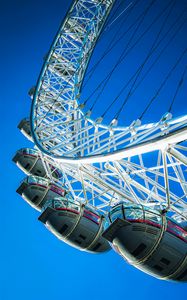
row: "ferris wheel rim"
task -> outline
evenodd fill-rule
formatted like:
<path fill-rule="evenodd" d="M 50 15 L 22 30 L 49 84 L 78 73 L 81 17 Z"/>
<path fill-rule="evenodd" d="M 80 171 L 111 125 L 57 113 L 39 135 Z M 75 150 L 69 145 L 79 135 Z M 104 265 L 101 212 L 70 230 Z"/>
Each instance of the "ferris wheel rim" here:
<path fill-rule="evenodd" d="M 67 157 L 69 156 L 60 157 L 53 155 L 48 155 L 48 152 L 42 149 L 37 145 L 38 149 L 45 154 L 45 155 L 50 156 L 58 162 L 74 164 L 89 164 L 103 162 L 114 161 L 118 161 L 125 158 L 131 157 L 145 153 L 151 152 L 159 150 L 165 150 L 174 144 L 177 144 L 183 141 L 187 140 L 187 125 L 177 130 L 173 133 L 170 133 L 162 137 L 161 135 L 160 137 L 147 141 L 143 142 L 137 145 L 133 145 L 129 146 L 124 149 L 120 150 L 117 150 L 112 153 L 100 154 L 94 156 L 94 155 L 79 158 L 73 157 Z"/>
<path fill-rule="evenodd" d="M 51 57 L 54 51 L 54 47 L 55 43 L 59 40 L 60 37 L 66 22 L 67 22 L 71 11 L 78 2 L 78 0 L 74 0 L 72 4 L 66 14 L 52 43 L 46 59 L 41 69 L 37 82 L 31 106 L 30 117 L 31 132 L 33 140 L 36 144 L 38 148 L 46 154 L 50 156 L 51 156 L 51 153 L 44 148 L 41 144 L 35 132 L 34 123 L 34 116 L 35 108 L 37 101 L 37 95 L 40 90 L 40 89 L 42 82 L 42 77 L 45 73 L 47 71 L 47 67 L 49 63 Z M 108 13 L 106 14 L 105 19 L 105 21 L 110 11 L 116 0 L 104 0 L 102 1 L 103 3 L 102 4 L 108 3 L 109 9 Z M 92 51 L 91 52 L 88 58 L 85 69 L 82 76 L 80 85 L 79 90 L 81 90 L 81 88 L 86 70 L 90 59 L 92 54 Z M 96 43 L 100 33 L 102 29 L 102 26 L 100 29 L 94 45 L 95 46 Z M 85 117 L 83 112 L 81 111 L 83 110 L 78 109 L 83 118 Z M 88 120 L 93 124 L 95 124 L 95 122 L 91 119 Z M 107 128 L 109 127 L 105 125 L 101 125 L 102 128 Z M 78 100 L 75 100 L 76 104 L 77 108 L 78 106 Z M 94 46 L 93 48 L 92 46 L 92 50 L 94 49 Z"/>
<path fill-rule="evenodd" d="M 66 152 L 58 154 L 50 148 L 44 147 L 44 146 L 38 136 L 34 127 L 34 117 L 35 107 L 37 103 L 37 94 L 39 93 L 42 82 L 42 76 L 47 70 L 48 65 L 53 53 L 55 44 L 59 39 L 61 35 L 62 30 L 68 18 L 70 12 L 74 6 L 78 1 L 76 0 L 70 9 L 67 13 L 53 42 L 49 52 L 48 57 L 45 62 L 38 79 L 37 87 L 35 92 L 33 102 L 31 106 L 31 112 L 30 116 L 31 130 L 33 139 L 37 146 L 40 151 L 53 158 L 62 162 L 67 162 L 75 164 L 80 163 L 92 163 L 100 161 L 104 162 L 110 160 L 115 160 L 124 158 L 129 150 L 136 145 L 141 147 L 147 140 L 140 140 L 140 143 L 136 142 L 134 136 L 132 136 L 132 144 L 131 142 L 126 145 L 123 145 L 123 147 L 114 149 L 110 148 L 108 152 L 106 152 L 106 149 L 102 150 L 97 150 L 96 154 L 92 153 L 83 154 L 79 155 L 73 153 L 73 152 L 66 156 Z M 145 137 L 148 131 L 148 130 L 155 127 L 155 130 L 160 128 L 163 124 L 160 124 L 160 122 L 142 125 L 140 124 L 136 125 L 136 120 L 133 126 L 125 127 L 113 126 L 109 125 L 105 125 L 100 122 L 98 123 L 85 115 L 83 111 L 80 108 L 78 99 L 75 99 L 76 110 L 80 116 L 80 120 L 84 122 L 89 122 L 94 129 L 100 130 L 107 131 L 109 137 L 111 133 L 115 135 L 116 132 L 121 131 L 124 135 L 124 133 L 131 134 L 131 129 L 139 132 L 145 130 Z M 187 116 L 174 119 L 167 119 L 164 126 L 168 127 L 166 131 L 160 130 L 160 136 L 158 136 L 158 141 L 166 139 L 167 141 L 167 136 L 170 132 L 168 129 L 171 125 L 178 122 L 179 124 L 178 129 L 185 127 L 187 123 Z M 83 81 L 84 76 L 91 54 L 86 64 L 86 67 L 82 75 L 79 90 L 81 89 L 81 85 Z M 156 141 L 154 140 L 148 139 L 150 143 Z M 107 2 L 113 3 L 116 1 L 111 0 Z M 81 144 L 78 151 L 76 152 L 80 152 Z M 114 139 L 113 143 L 116 143 L 116 140 Z M 94 46 L 94 48 L 97 41 L 97 38 Z"/>

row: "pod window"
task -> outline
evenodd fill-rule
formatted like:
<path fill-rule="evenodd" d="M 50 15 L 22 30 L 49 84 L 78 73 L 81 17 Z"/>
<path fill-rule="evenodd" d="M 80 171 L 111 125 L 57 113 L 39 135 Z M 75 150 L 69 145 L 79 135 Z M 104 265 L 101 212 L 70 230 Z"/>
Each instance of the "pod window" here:
<path fill-rule="evenodd" d="M 154 268 L 154 269 L 158 271 L 162 271 L 163 269 L 164 268 L 158 265 L 156 265 L 152 267 Z"/>
<path fill-rule="evenodd" d="M 101 243 L 97 243 L 97 244 L 92 250 L 94 251 L 98 250 L 98 249 L 101 245 Z"/>
<path fill-rule="evenodd" d="M 170 261 L 168 259 L 164 258 L 163 257 L 160 261 L 166 265 L 169 265 L 170 263 Z"/>
<path fill-rule="evenodd" d="M 30 163 L 27 163 L 25 167 L 26 171 L 30 166 Z"/>
<path fill-rule="evenodd" d="M 82 242 L 79 240 L 75 240 L 76 243 L 80 245 Z"/>
<path fill-rule="evenodd" d="M 141 243 L 132 253 L 132 255 L 136 257 L 137 256 L 146 249 L 147 246 L 143 243 Z"/>
<path fill-rule="evenodd" d="M 37 201 L 39 197 L 38 195 L 37 195 L 33 197 L 32 202 L 35 202 L 33 203 L 37 202 Z"/>
<path fill-rule="evenodd" d="M 180 280 L 182 280 L 186 275 L 187 277 L 187 270 L 186 270 L 175 279 Z"/>
<path fill-rule="evenodd" d="M 59 231 L 60 234 L 61 232 L 61 234 L 65 232 L 65 231 L 68 227 L 67 223 L 66 225 L 65 223 Z"/>
<path fill-rule="evenodd" d="M 83 240 L 87 239 L 86 238 L 84 235 L 80 234 L 79 237 Z"/>

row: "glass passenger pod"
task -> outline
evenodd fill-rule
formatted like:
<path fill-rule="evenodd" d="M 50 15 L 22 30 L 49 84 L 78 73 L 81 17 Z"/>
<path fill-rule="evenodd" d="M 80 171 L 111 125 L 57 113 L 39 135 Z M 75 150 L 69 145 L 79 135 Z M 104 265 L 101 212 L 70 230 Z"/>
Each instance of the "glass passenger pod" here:
<path fill-rule="evenodd" d="M 103 236 L 112 243 L 113 248 L 127 261 L 139 269 L 155 277 L 167 280 L 181 281 L 186 282 L 187 280 L 187 231 L 173 220 L 157 211 L 141 205 L 131 204 L 119 204 L 112 208 L 109 214 L 109 226 L 104 233 Z"/>
<path fill-rule="evenodd" d="M 28 176 L 23 180 L 21 184 L 17 190 L 17 193 L 20 194 L 23 198 L 25 200 L 34 208 L 39 211 L 40 211 L 47 200 L 52 199 L 58 196 L 65 196 L 66 192 L 61 186 L 55 183 L 53 183 L 49 180 L 38 176 Z"/>
<path fill-rule="evenodd" d="M 109 219 L 111 224 L 112 223 L 118 218 L 124 219 L 130 222 L 131 223 L 137 223 L 149 225 L 158 228 L 162 228 L 162 217 L 160 212 L 141 205 L 123 204 L 118 204 L 118 205 L 112 208 L 109 214 Z M 170 218 L 166 217 L 167 224 L 166 231 L 171 234 L 174 235 L 184 241 L 187 242 L 187 231 L 178 224 L 173 220 Z"/>
<path fill-rule="evenodd" d="M 77 201 L 73 200 L 69 194 L 66 194 L 65 197 L 57 197 L 53 199 L 48 200 L 43 207 L 41 216 L 39 218 L 53 234 L 61 240 L 70 245 L 78 249 L 94 253 L 104 252 L 111 248 L 108 242 L 102 236 L 104 229 L 104 218 L 100 215 L 91 207 L 87 205 L 84 205 Z"/>
<path fill-rule="evenodd" d="M 33 86 L 29 89 L 28 94 L 30 97 L 32 101 L 36 90 L 36 86 Z"/>
<path fill-rule="evenodd" d="M 28 175 L 31 175 L 43 177 L 47 177 L 46 171 L 43 164 L 41 157 L 40 159 L 39 151 L 32 149 L 28 148 L 24 148 L 17 151 L 16 155 L 13 158 L 13 160 L 22 171 Z M 62 175 L 61 171 L 49 164 L 49 166 L 51 170 L 51 174 L 54 178 L 58 179 L 62 177 Z"/>
<path fill-rule="evenodd" d="M 33 142 L 32 136 L 31 133 L 30 123 L 29 119 L 25 118 L 23 119 L 22 119 L 18 125 L 18 127 L 22 133 L 26 138 L 32 142 Z"/>
<path fill-rule="evenodd" d="M 186 228 L 181 227 L 180 224 L 178 224 L 173 220 L 169 218 L 167 220 L 167 232 L 168 232 L 173 235 L 177 237 L 186 242 L 187 242 L 187 232 Z"/>

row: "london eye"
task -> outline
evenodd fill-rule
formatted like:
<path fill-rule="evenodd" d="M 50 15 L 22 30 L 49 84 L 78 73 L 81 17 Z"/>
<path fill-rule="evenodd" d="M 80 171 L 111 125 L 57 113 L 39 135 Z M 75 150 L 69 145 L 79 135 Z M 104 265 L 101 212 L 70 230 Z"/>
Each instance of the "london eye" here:
<path fill-rule="evenodd" d="M 31 105 L 30 119 L 23 119 L 18 126 L 24 135 L 35 144 L 33 149 L 27 148 L 18 150 L 13 160 L 27 176 L 16 190 L 32 207 L 40 212 L 39 220 L 59 239 L 80 250 L 96 253 L 102 253 L 112 248 L 129 263 L 141 270 L 160 279 L 187 282 L 187 186 L 186 177 L 187 155 L 187 117 L 184 107 L 182 115 L 176 115 L 173 109 L 184 87 L 187 74 L 187 47 L 183 39 L 176 39 L 185 32 L 187 25 L 187 3 L 180 4 L 174 0 L 163 3 L 156 1 L 74 0 L 56 35 L 49 51 L 45 57 L 43 66 L 35 86 L 30 89 Z M 166 110 L 160 114 L 157 120 L 146 121 L 146 115 L 162 92 L 173 75 L 175 79 L 170 94 L 167 89 L 163 96 L 168 98 Z M 122 41 L 122 53 L 118 48 L 115 60 L 110 62 L 106 74 L 94 85 L 91 78 L 95 71 L 102 72 L 102 62 L 111 50 Z M 117 68 L 123 67 L 124 60 L 131 65 L 128 77 L 117 86 L 114 94 L 110 91 L 114 74 Z M 141 102 L 141 97 L 151 90 L 148 85 L 140 91 L 139 88 L 146 78 L 152 78 L 153 66 L 157 66 L 158 85 L 152 94 L 144 96 L 148 102 Z M 93 63 L 92 58 L 97 45 L 101 44 L 99 52 L 103 46 L 102 39 L 112 27 L 115 33 L 97 61 Z M 129 123 L 124 125 L 120 118 L 127 104 L 139 112 Z M 100 116 L 94 117 L 93 107 L 102 106 L 102 97 L 105 90 L 108 96 L 112 93 L 112 99 L 103 109 Z M 133 60 L 131 56 L 132 51 L 141 52 L 139 57 Z M 112 117 L 108 124 L 104 119 L 110 109 Z M 164 64 L 169 52 L 171 57 L 167 66 Z M 177 46 L 177 51 L 171 52 L 174 47 L 173 43 Z M 136 92 L 138 96 L 133 103 L 133 96 Z M 164 71 L 160 69 L 159 60 Z M 161 103 L 157 106 L 165 106 Z"/>

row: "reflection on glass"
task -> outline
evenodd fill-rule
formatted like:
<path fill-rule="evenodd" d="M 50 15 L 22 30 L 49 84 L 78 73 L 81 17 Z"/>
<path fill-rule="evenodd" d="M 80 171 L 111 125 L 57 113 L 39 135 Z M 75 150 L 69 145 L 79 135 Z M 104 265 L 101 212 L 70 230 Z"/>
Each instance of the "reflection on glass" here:
<path fill-rule="evenodd" d="M 117 218 L 123 218 L 123 216 L 122 205 L 117 205 L 119 206 L 115 206 L 114 209 L 113 207 L 110 213 L 110 218 L 113 223 Z"/>
<path fill-rule="evenodd" d="M 138 208 L 139 209 L 132 208 L 128 208 L 126 209 L 125 210 L 125 218 L 128 220 L 143 220 L 143 210 Z"/>
<path fill-rule="evenodd" d="M 85 207 L 84 211 L 83 216 L 93 221 L 98 224 L 99 224 L 100 220 L 100 215 L 98 215 L 94 209 L 90 207 L 86 206 Z"/>
<path fill-rule="evenodd" d="M 187 232 L 182 228 L 175 223 L 171 220 L 168 220 L 167 225 L 167 231 L 181 238 L 186 241 L 187 241 Z"/>
<path fill-rule="evenodd" d="M 49 184 L 49 180 L 41 177 L 31 176 L 27 177 L 24 181 L 25 181 L 31 184 L 36 184 L 47 185 Z"/>
<path fill-rule="evenodd" d="M 22 181 L 30 184 L 39 184 L 44 186 L 48 186 L 50 185 L 54 190 L 56 186 L 58 189 L 59 187 L 60 191 L 62 190 L 64 191 L 62 186 L 59 184 L 55 182 L 54 184 L 47 179 L 42 177 L 36 176 L 29 176 L 27 177 Z"/>
<path fill-rule="evenodd" d="M 30 148 L 23 148 L 18 151 L 19 152 L 22 154 L 28 154 L 37 155 L 38 153 L 39 152 L 35 150 Z"/>
<path fill-rule="evenodd" d="M 154 213 L 150 211 L 147 211 L 146 209 L 145 214 L 145 220 L 153 222 L 160 225 L 162 223 L 162 219 L 161 216 L 157 215 L 154 211 Z"/>
<path fill-rule="evenodd" d="M 64 198 L 62 197 L 58 197 L 60 198 L 56 198 L 49 200 L 47 200 L 44 205 L 42 210 L 44 211 L 47 207 L 50 207 L 58 210 L 59 209 L 71 209 L 73 210 L 80 211 L 80 204 L 75 202 L 73 202 L 72 198 L 70 202 L 70 198 L 68 199 L 64 197 Z"/>
<path fill-rule="evenodd" d="M 125 219 L 130 221 L 132 220 L 143 221 L 141 222 L 149 221 L 153 223 L 161 225 L 162 223 L 162 217 L 159 212 L 157 212 L 151 209 L 138 204 L 128 204 L 124 203 L 119 205 L 119 204 L 112 208 L 110 214 L 109 214 L 111 222 L 113 222 L 118 218 L 124 218 L 125 216 Z M 123 209 L 124 211 L 124 217 L 123 214 Z"/>

